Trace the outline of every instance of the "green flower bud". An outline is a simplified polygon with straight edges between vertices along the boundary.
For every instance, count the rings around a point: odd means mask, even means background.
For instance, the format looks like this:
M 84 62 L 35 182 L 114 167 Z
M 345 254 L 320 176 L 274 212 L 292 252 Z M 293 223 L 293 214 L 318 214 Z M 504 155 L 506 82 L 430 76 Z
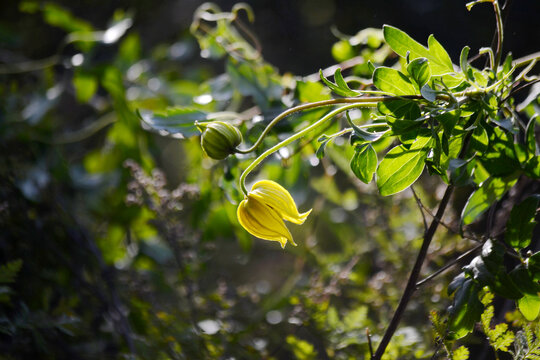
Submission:
M 211 158 L 217 160 L 225 159 L 228 155 L 232 154 L 237 146 L 242 142 L 242 134 L 237 128 L 227 123 L 219 121 L 215 121 L 209 123 L 197 125 L 202 132 L 201 141 L 201 146 L 205 154 Z

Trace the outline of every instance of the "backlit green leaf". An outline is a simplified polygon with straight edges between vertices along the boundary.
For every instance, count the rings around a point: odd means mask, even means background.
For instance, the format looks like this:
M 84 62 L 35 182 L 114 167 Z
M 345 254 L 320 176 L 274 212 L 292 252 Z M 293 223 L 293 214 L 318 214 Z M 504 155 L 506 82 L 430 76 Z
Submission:
M 480 215 L 490 207 L 495 201 L 500 200 L 505 193 L 515 184 L 519 175 L 517 172 L 503 178 L 497 177 L 491 177 L 482 183 L 478 189 L 471 194 L 464 208 L 461 216 L 463 224 L 467 225 L 471 223 Z
M 470 50 L 469 46 L 465 46 L 462 50 L 460 56 L 460 64 L 461 70 L 466 77 L 470 79 L 468 80 L 473 80 L 468 77 L 468 69 L 469 67 L 468 62 L 468 58 L 469 50 Z
M 411 100 L 403 99 L 394 99 L 386 101 L 382 101 L 377 104 L 377 107 L 380 112 L 385 115 L 390 115 L 398 119 L 415 120 L 420 117 L 421 113 L 420 109 L 418 105 L 415 101 Z
M 471 139 L 471 148 L 481 153 L 485 152 L 487 150 L 489 143 L 489 138 L 487 133 L 484 127 L 480 125 L 475 129 L 474 130 Z
M 459 339 L 470 333 L 473 329 L 477 321 L 479 321 L 484 307 L 478 298 L 478 295 L 480 288 L 473 280 L 468 278 L 463 280 L 455 290 L 454 300 L 450 312 L 450 316 L 448 324 L 449 338 L 452 339 Z
M 421 95 L 427 100 L 431 102 L 434 102 L 436 99 L 437 93 L 427 84 L 426 84 L 421 87 Z
M 518 307 L 522 315 L 529 321 L 533 321 L 537 318 L 540 313 L 540 297 L 537 295 L 533 295 L 527 294 L 521 298 L 517 301 Z
M 430 136 L 418 136 L 417 140 L 408 149 L 401 145 L 395 147 L 389 151 L 379 165 L 377 172 L 377 185 L 382 196 L 392 195 L 405 189 L 414 183 L 421 174 L 424 167 L 424 163 L 429 151 L 432 140 Z
M 441 75 L 454 72 L 453 66 L 450 58 L 447 52 L 435 38 L 431 34 L 428 40 L 429 49 L 427 49 L 404 32 L 394 27 L 388 25 L 384 25 L 383 30 L 384 38 L 393 51 L 402 57 L 406 57 L 408 51 L 411 59 L 423 57 L 428 59 L 432 75 Z
M 334 77 L 336 82 L 335 84 L 326 78 L 321 69 L 319 72 L 321 80 L 335 93 L 341 96 L 350 97 L 358 96 L 359 93 L 350 89 L 346 82 L 341 74 L 341 68 L 337 68 L 334 74 Z
M 379 67 L 375 69 L 373 76 L 373 82 L 376 87 L 382 91 L 392 94 L 397 95 L 414 95 L 418 92 L 415 87 L 409 79 L 409 78 L 399 71 L 391 68 L 385 67 Z
M 421 57 L 423 58 L 418 58 L 411 61 L 407 67 L 407 71 L 412 78 L 417 84 L 419 89 L 420 89 L 430 80 L 431 76 L 431 71 L 428 64 L 428 59 Z
M 98 84 L 96 77 L 90 74 L 82 72 L 76 72 L 73 78 L 73 85 L 75 89 L 76 99 L 81 103 L 85 103 L 89 101 L 93 97 L 97 90 Z
M 351 160 L 350 165 L 351 169 L 356 176 L 363 182 L 367 184 L 371 181 L 374 173 L 377 167 L 377 162 L 378 162 L 376 153 L 371 144 L 365 144 L 357 148 L 354 155 Z
M 429 53 L 428 60 L 435 65 L 429 65 L 435 69 L 431 71 L 435 74 L 453 72 L 454 72 L 454 68 L 450 57 L 447 52 L 444 48 L 436 39 L 434 35 L 430 35 L 428 39 Z

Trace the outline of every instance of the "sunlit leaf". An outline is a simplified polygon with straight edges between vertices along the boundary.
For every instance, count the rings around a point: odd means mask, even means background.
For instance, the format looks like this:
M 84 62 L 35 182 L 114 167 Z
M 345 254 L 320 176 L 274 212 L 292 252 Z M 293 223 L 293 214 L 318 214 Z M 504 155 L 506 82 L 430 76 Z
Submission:
M 411 61 L 407 67 L 407 71 L 412 78 L 416 83 L 420 89 L 430 80 L 431 76 L 431 71 L 426 58 L 418 58 Z
M 414 95 L 418 93 L 415 87 L 406 75 L 395 69 L 386 67 L 379 67 L 374 70 L 373 76 L 373 82 L 376 87 L 382 91 L 386 92 L 390 94 L 399 95 Z
M 453 66 L 450 57 L 446 51 L 435 38 L 431 34 L 428 40 L 429 50 L 416 41 L 403 31 L 389 25 L 385 25 L 383 28 L 384 37 L 386 41 L 395 52 L 402 57 L 406 57 L 408 51 L 411 59 L 422 58 L 428 58 L 432 75 L 441 75 L 454 72 Z
M 378 162 L 376 153 L 371 144 L 365 144 L 356 148 L 354 156 L 351 160 L 350 165 L 351 169 L 356 176 L 363 182 L 367 184 L 371 182 L 374 173 L 377 168 L 377 162 Z
M 377 184 L 380 194 L 384 196 L 391 195 L 404 190 L 415 182 L 421 174 L 424 167 L 424 162 L 427 157 L 431 144 L 432 139 L 428 136 L 419 136 L 409 149 L 406 148 L 402 145 L 396 146 L 387 153 L 377 169 Z
M 540 297 L 537 295 L 531 295 L 527 294 L 518 300 L 517 302 L 519 310 L 527 321 L 533 321 L 537 318 L 540 313 Z
M 471 194 L 464 208 L 461 216 L 463 224 L 467 225 L 471 223 L 480 215 L 490 207 L 495 201 L 500 200 L 505 193 L 515 184 L 519 176 L 518 172 L 502 178 L 496 177 L 491 177 L 481 184 L 479 188 Z

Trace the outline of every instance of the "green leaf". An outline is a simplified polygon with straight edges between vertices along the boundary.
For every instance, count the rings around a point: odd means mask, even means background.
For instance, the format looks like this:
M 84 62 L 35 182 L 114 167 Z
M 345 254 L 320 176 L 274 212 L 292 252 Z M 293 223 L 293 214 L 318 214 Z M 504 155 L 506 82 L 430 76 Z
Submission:
M 15 279 L 18 273 L 21 269 L 24 262 L 20 259 L 15 259 L 17 260 L 10 261 L 0 266 L 0 283 L 11 283 L 15 282 Z
M 540 156 L 533 156 L 532 158 L 528 160 L 525 166 L 525 174 L 530 177 L 534 179 L 539 179 L 540 177 Z
M 473 170 L 475 167 L 475 162 L 474 158 L 468 160 L 454 159 L 450 159 L 448 163 L 448 169 L 450 172 L 450 180 L 453 185 L 459 187 L 473 184 L 471 177 Z
M 528 294 L 517 300 L 519 310 L 524 317 L 525 317 L 527 321 L 533 321 L 537 318 L 540 313 L 540 297 L 537 295 L 532 295 Z
M 436 100 L 437 92 L 431 88 L 428 84 L 426 84 L 422 86 L 420 90 L 422 96 L 427 100 L 431 102 L 433 102 Z
M 407 67 L 407 71 L 412 78 L 416 83 L 420 89 L 430 80 L 431 76 L 431 72 L 430 68 L 428 64 L 428 59 L 423 57 L 412 60 Z
M 479 321 L 483 310 L 483 305 L 478 298 L 480 287 L 474 283 L 473 279 L 463 279 L 463 280 L 456 289 L 452 306 L 449 311 L 450 315 L 448 326 L 449 333 L 448 337 L 451 339 L 459 339 L 470 333 L 473 329 L 477 321 Z
M 374 70 L 373 76 L 373 82 L 376 87 L 382 91 L 386 92 L 390 94 L 398 95 L 413 95 L 417 94 L 417 90 L 408 77 L 399 71 L 391 68 L 385 67 L 379 67 Z
M 74 17 L 69 11 L 62 7 L 53 3 L 46 3 L 43 8 L 44 18 L 45 22 L 49 24 L 60 28 L 68 32 L 91 32 L 93 29 L 90 23 L 78 18 Z
M 480 215 L 485 211 L 496 201 L 500 200 L 505 193 L 513 186 L 519 177 L 519 173 L 514 173 L 503 178 L 497 177 L 491 177 L 482 183 L 478 189 L 471 194 L 464 208 L 461 216 L 463 225 L 466 225 L 471 223 Z
M 420 108 L 416 102 L 412 100 L 402 99 L 391 99 L 393 100 L 382 101 L 378 102 L 377 107 L 380 112 L 385 115 L 390 115 L 398 119 L 415 120 L 419 118 L 421 114 Z
M 320 144 L 316 152 L 316 156 L 320 159 L 324 157 L 325 153 L 325 149 L 327 145 L 332 138 L 326 135 L 322 135 L 322 136 L 317 139 L 319 140 L 317 140 Z
M 167 134 L 183 138 L 187 138 L 198 134 L 200 132 L 195 125 L 195 121 L 203 121 L 207 120 L 208 116 L 205 112 L 192 108 L 173 107 L 167 109 L 162 113 L 154 113 L 150 111 L 137 111 L 139 118 L 152 129 Z
M 351 160 L 350 165 L 351 169 L 356 176 L 363 182 L 367 184 L 371 182 L 373 175 L 376 170 L 378 161 L 376 153 L 371 144 L 365 144 L 355 149 L 355 154 Z
M 140 37 L 135 33 L 131 33 L 125 37 L 122 41 L 119 46 L 118 57 L 124 62 L 128 64 L 132 64 L 139 60 L 142 52 L 141 45 Z
M 477 151 L 481 154 L 485 152 L 488 148 L 489 142 L 489 137 L 487 133 L 487 132 L 483 126 L 479 125 L 473 132 L 472 134 L 471 141 L 471 148 Z
M 393 51 L 405 58 L 409 51 L 410 58 L 414 59 L 423 57 L 428 59 L 432 75 L 441 75 L 454 72 L 453 66 L 450 57 L 446 51 L 435 38 L 431 34 L 428 40 L 429 49 L 427 49 L 404 32 L 394 27 L 388 25 L 384 25 L 383 30 L 384 38 Z
M 349 87 L 343 78 L 340 68 L 337 68 L 334 74 L 334 77 L 336 82 L 335 84 L 330 81 L 327 78 L 326 79 L 321 69 L 319 72 L 321 80 L 335 93 L 341 96 L 347 97 L 351 97 L 358 96 L 359 93 L 349 88 Z
M 415 182 L 421 174 L 433 139 L 429 136 L 421 136 L 421 134 L 408 150 L 402 144 L 395 147 L 389 151 L 379 165 L 377 172 L 377 185 L 382 196 L 386 196 L 391 195 L 404 190 Z
M 341 40 L 341 41 L 336 42 L 332 47 L 331 51 L 332 55 L 337 62 L 342 62 L 349 59 L 355 57 L 356 53 L 354 49 L 351 45 L 349 41 L 345 40 Z
M 489 149 L 479 158 L 486 170 L 493 176 L 504 176 L 512 173 L 521 170 L 521 164 L 517 161 L 514 149 L 514 142 L 513 137 L 500 128 L 488 126 L 484 128 L 488 131 L 489 137 Z
M 347 120 L 349 124 L 353 129 L 354 130 L 353 137 L 351 137 L 351 139 L 352 143 L 353 143 L 360 140 L 360 139 L 364 141 L 372 142 L 376 141 L 382 137 L 387 131 L 379 132 L 369 132 L 365 130 L 354 124 L 354 123 L 351 119 L 348 112 L 347 111 L 346 116 Z
M 449 136 L 452 134 L 455 126 L 459 120 L 460 116 L 460 114 L 459 110 L 455 110 L 451 111 L 448 111 L 434 117 L 443 126 L 445 133 Z
M 522 297 L 523 293 L 508 273 L 504 265 L 504 248 L 500 243 L 489 240 L 484 243 L 481 255 L 474 258 L 469 265 L 464 267 L 464 271 L 473 275 L 475 281 L 482 287 L 487 286 L 496 294 L 502 297 L 510 299 L 518 299 Z
M 517 249 L 522 249 L 528 246 L 531 242 L 533 230 L 537 223 L 535 220 L 536 213 L 540 200 L 540 196 L 536 195 L 528 198 L 512 209 L 510 215 L 507 225 L 505 237 L 505 241 L 511 246 Z
M 463 138 L 464 138 L 463 134 L 457 134 L 459 135 L 452 136 L 449 140 L 447 144 L 447 148 L 442 151 L 440 158 L 440 169 L 446 171 L 448 168 L 452 159 L 457 160 L 463 144 Z
M 468 360 L 469 358 L 469 352 L 468 348 L 463 345 L 452 351 L 452 360 Z
M 461 70 L 468 80 L 474 81 L 474 78 L 470 77 L 468 71 L 469 67 L 468 62 L 468 58 L 469 50 L 470 50 L 469 46 L 465 46 L 462 50 L 460 56 L 460 64 Z
M 296 90 L 299 101 L 302 103 L 312 102 L 331 99 L 330 90 L 319 82 L 310 82 L 296 81 Z
M 286 338 L 287 345 L 292 349 L 295 359 L 302 360 L 313 360 L 317 358 L 317 353 L 313 345 L 306 341 L 299 339 L 292 335 L 288 335 Z
M 519 265 L 509 273 L 510 278 L 517 287 L 522 294 L 537 295 L 540 290 L 540 284 L 538 284 L 531 274 L 531 272 L 523 265 Z
M 430 62 L 436 64 L 433 66 L 438 70 L 431 70 L 434 72 L 440 72 L 445 73 L 442 71 L 450 72 L 450 73 L 454 72 L 454 68 L 450 57 L 447 52 L 444 48 L 436 39 L 434 35 L 430 35 L 428 39 L 428 44 L 430 56 L 427 57 Z
M 97 90 L 98 84 L 96 77 L 90 74 L 82 72 L 76 72 L 73 78 L 73 85 L 75 89 L 76 98 L 78 102 L 82 103 L 86 103 L 93 97 Z
M 528 270 L 529 270 L 532 276 L 535 281 L 539 281 L 540 279 L 540 252 L 538 252 L 530 256 L 527 260 Z

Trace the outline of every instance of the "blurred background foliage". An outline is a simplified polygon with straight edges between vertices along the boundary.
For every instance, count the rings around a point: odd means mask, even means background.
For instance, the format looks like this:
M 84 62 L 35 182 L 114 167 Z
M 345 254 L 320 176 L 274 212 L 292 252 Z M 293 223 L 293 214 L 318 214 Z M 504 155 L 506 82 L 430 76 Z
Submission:
M 253 143 L 268 121 L 293 104 L 330 98 L 329 93 L 318 80 L 317 70 L 360 56 L 361 60 L 351 71 L 360 79 L 367 74 L 366 60 L 382 64 L 391 53 L 381 44 L 379 31 L 356 32 L 387 23 L 406 29 L 414 38 L 423 39 L 434 32 L 455 60 L 463 44 L 479 49 L 493 36 L 493 20 L 488 8 L 467 12 L 462 1 L 250 1 L 256 21 L 250 24 L 244 11 L 238 11 L 242 24 L 223 21 L 212 25 L 203 21 L 192 34 L 189 29 L 200 1 L 10 1 L 0 3 L 0 353 L 2 358 L 77 359 L 216 359 L 339 359 L 362 358 L 369 353 L 367 327 L 376 343 L 395 307 L 421 239 L 423 224 L 411 191 L 388 198 L 379 197 L 374 186 L 359 183 L 348 166 L 353 149 L 341 136 L 328 143 L 324 156 L 316 156 L 318 134 L 281 152 L 263 165 L 258 176 L 275 180 L 290 189 L 301 210 L 314 209 L 305 227 L 291 229 L 300 246 L 283 251 L 274 243 L 254 239 L 236 223 L 237 173 L 251 158 L 239 155 L 218 163 L 203 156 L 193 120 L 234 116 L 248 143 Z M 427 283 L 415 298 L 386 358 L 431 358 L 436 347 L 428 313 L 431 308 L 442 311 L 450 304 L 444 287 L 454 275 L 450 271 L 445 281 Z M 507 20 L 507 44 L 517 58 L 534 51 L 535 43 L 523 38 L 537 29 L 534 18 L 540 11 L 538 1 L 514 1 Z M 433 243 L 426 275 L 473 245 L 442 230 Z M 269 144 L 322 115 L 316 109 L 282 121 L 265 141 Z M 428 207 L 436 205 L 441 185 L 426 175 L 415 189 Z M 167 119 L 185 119 L 187 125 L 167 134 Z M 225 12 L 233 8 L 234 1 L 216 1 Z M 155 129 L 164 124 L 161 132 L 148 131 L 148 122 Z M 449 213 L 446 222 L 451 224 L 457 215 Z M 339 126 L 331 125 L 325 132 L 334 133 Z

